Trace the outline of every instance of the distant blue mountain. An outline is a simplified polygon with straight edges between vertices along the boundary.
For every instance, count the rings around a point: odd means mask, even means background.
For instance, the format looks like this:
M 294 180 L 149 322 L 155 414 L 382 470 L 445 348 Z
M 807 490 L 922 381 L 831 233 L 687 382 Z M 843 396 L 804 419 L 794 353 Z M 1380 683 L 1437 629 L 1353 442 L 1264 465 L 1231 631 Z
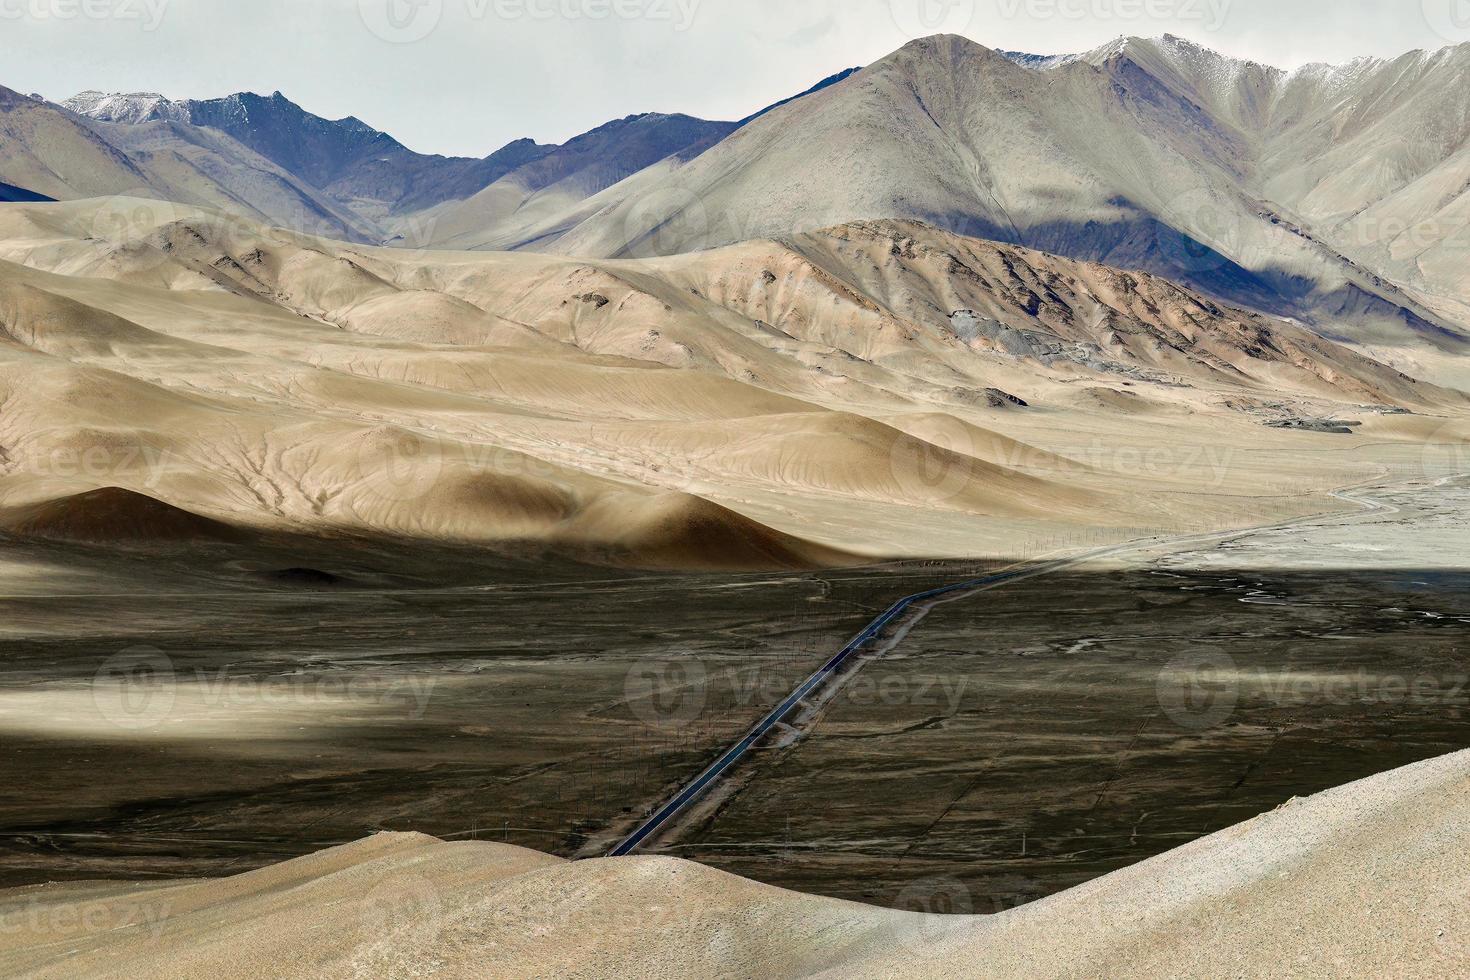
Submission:
M 24 203 L 51 202 L 55 199 L 0 181 L 0 203 Z

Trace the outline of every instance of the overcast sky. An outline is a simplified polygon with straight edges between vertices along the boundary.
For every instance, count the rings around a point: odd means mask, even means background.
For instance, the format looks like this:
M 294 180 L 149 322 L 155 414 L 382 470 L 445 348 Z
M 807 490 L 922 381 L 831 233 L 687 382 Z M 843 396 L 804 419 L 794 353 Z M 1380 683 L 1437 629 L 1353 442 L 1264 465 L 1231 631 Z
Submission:
M 280 90 L 307 109 L 326 116 L 356 115 L 420 151 L 482 156 L 519 136 L 557 143 L 615 117 L 643 111 L 683 112 L 708 118 L 739 118 L 843 68 L 874 61 L 914 37 L 943 31 L 964 34 L 991 47 L 1055 53 L 1089 49 L 1120 35 L 1179 34 L 1228 53 L 1286 67 L 1470 41 L 1470 0 L 0 0 L 0 84 L 59 100 L 84 89 L 157 91 L 178 98 Z

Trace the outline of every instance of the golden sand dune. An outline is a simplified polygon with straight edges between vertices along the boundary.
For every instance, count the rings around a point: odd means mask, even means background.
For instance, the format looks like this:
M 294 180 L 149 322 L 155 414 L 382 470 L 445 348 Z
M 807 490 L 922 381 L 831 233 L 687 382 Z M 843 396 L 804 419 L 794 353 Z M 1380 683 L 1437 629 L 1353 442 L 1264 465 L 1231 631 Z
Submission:
M 974 515 L 1009 516 L 1053 514 L 1097 505 L 1095 496 L 1066 482 L 1037 477 L 985 459 L 981 447 L 986 439 L 1000 441 L 996 436 L 951 420 L 947 425 L 931 415 L 902 420 L 907 429 L 858 415 L 833 411 L 765 416 L 722 423 L 678 424 L 663 423 L 601 428 L 596 435 L 626 445 L 649 447 L 691 477 L 728 486 L 776 484 L 797 492 L 818 493 L 883 502 L 899 500 L 961 510 Z M 994 455 L 1024 455 L 1022 448 L 1001 443 Z M 1042 463 L 1059 457 L 1041 455 L 1034 462 Z
M 1154 977 L 1187 975 L 1440 977 L 1462 975 L 1470 964 L 1459 937 L 1469 925 L 1462 854 L 1470 839 L 1470 752 L 1387 773 L 1312 797 L 1042 901 L 991 917 L 891 911 L 787 892 L 672 858 L 636 858 L 569 862 L 503 844 L 446 843 L 418 834 L 386 834 L 228 879 L 186 883 L 46 885 L 0 892 L 0 970 L 33 977 L 286 977 L 431 976 L 501 978 L 532 976 Z M 959 884 L 930 881 L 914 886 L 915 906 Z
M 643 495 L 602 496 L 560 534 L 567 550 L 593 560 L 632 562 L 652 567 L 724 570 L 750 568 L 794 569 L 858 563 L 856 556 L 815 545 L 771 529 L 719 505 L 688 494 L 668 493 L 649 498 Z
M 0 283 L 0 340 L 29 350 L 61 358 L 80 360 L 107 358 L 125 349 L 181 346 L 171 340 L 107 312 L 43 290 L 29 283 L 12 278 Z
M 469 346 L 529 347 L 533 349 L 553 349 L 556 344 L 525 326 L 487 313 L 465 302 L 441 293 L 426 291 L 400 291 L 373 298 L 337 313 L 333 321 L 353 331 L 430 345 Z
M 942 413 L 922 413 L 887 417 L 879 420 L 929 444 L 1023 472 L 1038 471 L 1045 474 L 1082 474 L 1093 470 L 1087 463 L 1036 447 Z
M 1143 415 L 1162 412 L 1178 411 L 1178 407 L 1153 400 L 1133 390 L 1099 386 L 1090 386 L 1071 393 L 1073 403 L 1079 408 L 1097 410 L 1122 415 Z
M 404 535 L 658 566 L 771 567 L 889 557 L 1018 553 L 1035 537 L 1063 542 L 1099 528 L 1122 537 L 1159 527 L 1242 525 L 1339 506 L 1311 494 L 1413 462 L 1420 432 L 1375 426 L 1381 411 L 1411 410 L 1438 426 L 1467 412 L 1464 395 L 1427 384 L 1285 322 L 1221 305 L 1160 279 L 950 235 L 914 222 L 862 222 L 795 237 L 641 262 L 520 254 L 409 253 L 320 240 L 201 209 L 121 198 L 0 208 L 0 507 L 27 507 L 116 486 L 229 525 L 300 532 Z M 1264 428 L 1291 415 L 1358 418 L 1379 437 L 1360 457 L 1344 457 L 1341 437 Z M 1319 449 L 1324 467 L 1299 465 Z

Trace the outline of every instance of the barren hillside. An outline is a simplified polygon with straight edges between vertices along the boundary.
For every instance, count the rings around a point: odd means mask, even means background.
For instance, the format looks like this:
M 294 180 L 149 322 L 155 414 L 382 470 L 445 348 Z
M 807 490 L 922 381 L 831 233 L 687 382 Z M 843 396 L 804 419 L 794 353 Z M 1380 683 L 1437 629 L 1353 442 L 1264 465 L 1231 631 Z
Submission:
M 855 224 L 787 239 L 648 261 L 590 261 L 525 254 L 417 253 L 353 246 L 266 229 L 217 213 L 134 200 L 12 206 L 0 214 L 4 501 L 15 531 L 85 526 L 91 491 L 119 488 L 203 518 L 242 527 L 420 536 L 663 566 L 772 567 L 890 557 L 1012 553 L 1037 534 L 1057 540 L 1165 527 L 1244 523 L 1325 506 L 1302 492 L 1344 481 L 1345 471 L 1286 473 L 1268 463 L 1207 467 L 1203 460 L 1227 447 L 1346 447 L 1359 438 L 1267 428 L 1297 418 L 1352 418 L 1376 438 L 1411 443 L 1464 410 L 1464 396 L 1417 381 L 1290 324 L 1222 305 L 1161 279 L 970 239 L 911 223 Z M 1179 465 L 1138 473 L 1116 451 L 1161 441 L 1176 448 Z M 98 467 L 58 465 L 78 454 Z

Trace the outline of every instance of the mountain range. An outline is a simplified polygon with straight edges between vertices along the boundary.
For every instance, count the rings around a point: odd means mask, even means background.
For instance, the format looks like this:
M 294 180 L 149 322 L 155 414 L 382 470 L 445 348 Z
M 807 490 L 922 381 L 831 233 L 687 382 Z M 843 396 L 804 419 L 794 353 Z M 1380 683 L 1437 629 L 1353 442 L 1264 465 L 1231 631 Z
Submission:
M 649 113 L 617 119 L 556 147 L 520 139 L 481 159 L 421 155 L 356 118 L 324 120 L 277 93 L 200 101 L 86 92 L 58 104 L 0 90 L 0 182 L 57 199 L 126 194 L 218 208 L 269 224 L 348 241 L 458 250 L 529 250 L 607 258 L 671 255 L 761 238 L 780 238 L 859 219 L 913 219 L 962 234 L 1159 275 L 1232 303 L 1293 320 L 1429 375 L 1469 347 L 1470 277 L 1459 251 L 1470 209 L 1470 46 L 1286 71 L 1229 57 L 1167 34 L 1157 39 L 1123 38 L 1090 52 L 1056 57 L 997 51 L 958 36 L 921 38 L 864 69 L 850 69 L 738 122 Z
M 1031 536 L 1250 523 L 1311 513 L 1315 491 L 1365 478 L 1340 451 L 1356 433 L 1397 466 L 1466 412 L 1467 341 L 1442 266 L 1350 244 L 1359 205 L 1410 213 L 1412 173 L 1453 174 L 1451 116 L 1413 115 L 1426 91 L 1449 100 L 1459 50 L 1408 58 L 1395 77 L 1383 63 L 1285 73 L 1228 59 L 1179 40 L 1124 41 L 1079 57 L 1031 58 L 940 35 L 737 121 L 663 114 L 628 115 L 554 147 L 519 140 L 481 159 L 421 155 L 356 118 L 325 120 L 277 93 L 195 101 L 89 92 L 62 103 L 0 90 L 0 177 L 13 201 L 0 209 L 0 532 L 94 535 L 118 507 L 147 525 L 193 534 L 200 519 L 257 530 L 426 538 L 661 567 L 803 567 L 877 557 L 943 557 L 1006 553 Z M 1389 179 L 1348 184 L 1312 163 L 1313 147 L 1368 149 L 1418 148 Z M 166 465 L 84 474 L 54 472 L 54 455 L 91 451 Z M 1137 444 L 1181 463 L 1143 473 L 1122 463 Z M 1406 127 L 1432 118 L 1446 130 L 1436 142 Z M 1213 464 L 1203 447 L 1251 461 Z
M 1229 58 L 1177 38 L 1126 39 L 1072 58 L 1037 59 L 1001 54 L 961 37 L 931 37 L 911 44 L 825 91 L 771 113 L 685 165 L 642 173 L 586 203 L 583 217 L 548 244 L 569 254 L 618 255 L 658 254 L 788 233 L 863 216 L 910 217 L 964 233 L 1169 276 L 1228 299 L 1310 322 L 1330 335 L 1365 343 L 1422 342 L 1462 350 L 1464 339 L 1454 330 L 1470 292 L 1454 247 L 1467 207 L 1470 46 L 1288 72 Z
M 149 191 L 181 203 L 233 207 L 253 218 L 358 242 L 401 241 L 411 236 L 401 234 L 431 220 L 413 217 L 446 202 L 472 199 L 483 192 L 505 212 L 542 213 L 582 200 L 667 157 L 694 157 L 752 119 L 847 77 L 854 68 L 736 122 L 708 121 L 679 114 L 641 113 L 608 122 L 561 145 L 543 145 L 529 139 L 516 140 L 481 159 L 420 154 L 354 117 L 330 120 L 306 111 L 279 91 L 267 96 L 247 92 L 210 100 L 173 100 L 156 93 L 83 92 L 57 105 L 11 93 L 7 100 L 33 117 L 31 142 L 45 142 L 42 130 L 57 130 L 73 141 L 101 140 L 134 167 L 94 176 L 84 169 L 66 178 L 47 167 L 8 166 L 5 172 L 60 197 L 88 196 L 99 182 L 117 184 L 111 192 Z

